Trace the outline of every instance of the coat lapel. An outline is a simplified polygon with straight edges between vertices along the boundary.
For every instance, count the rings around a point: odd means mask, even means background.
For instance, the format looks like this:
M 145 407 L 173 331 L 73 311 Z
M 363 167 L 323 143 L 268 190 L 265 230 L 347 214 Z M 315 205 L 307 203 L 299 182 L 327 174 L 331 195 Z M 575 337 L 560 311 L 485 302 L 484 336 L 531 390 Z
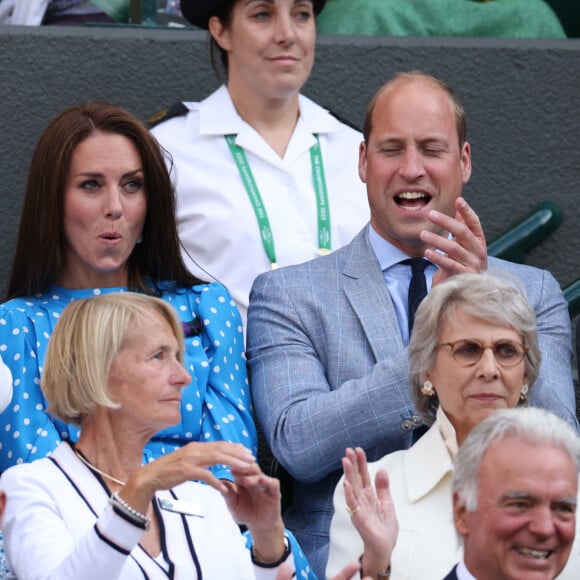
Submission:
M 108 492 L 89 469 L 77 459 L 73 450 L 67 443 L 62 443 L 53 454 L 52 458 L 77 492 L 82 498 L 96 521 L 100 514 L 107 508 L 109 496 Z M 172 555 L 182 553 L 190 554 L 188 535 L 183 526 L 182 522 L 167 522 L 169 512 L 158 510 L 163 531 L 174 530 L 170 541 L 166 541 L 165 547 L 170 563 L 174 561 Z M 150 580 L 165 580 L 179 577 L 173 573 L 174 565 L 167 574 L 141 546 L 137 545 L 131 552 L 130 556 Z M 188 579 L 198 578 L 193 571 L 198 569 L 192 562 L 191 566 L 187 566 L 188 574 Z M 171 492 L 164 492 L 165 496 Z M 174 517 L 178 514 L 170 514 Z
M 415 443 L 406 453 L 404 463 L 405 477 L 409 499 L 412 503 L 417 502 L 433 490 L 446 475 L 453 472 L 453 464 L 436 422 L 424 436 Z

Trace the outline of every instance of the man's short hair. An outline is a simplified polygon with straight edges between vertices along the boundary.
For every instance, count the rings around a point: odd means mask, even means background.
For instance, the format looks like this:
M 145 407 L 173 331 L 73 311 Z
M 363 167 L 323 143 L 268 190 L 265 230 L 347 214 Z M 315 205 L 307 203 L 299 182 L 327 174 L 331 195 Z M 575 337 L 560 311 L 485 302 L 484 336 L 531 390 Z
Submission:
M 576 465 L 576 471 L 580 471 L 580 440 L 574 428 L 561 418 L 543 409 L 529 407 L 500 410 L 493 413 L 473 429 L 461 446 L 456 458 L 452 484 L 453 493 L 467 510 L 472 512 L 477 510 L 478 498 L 478 482 L 481 465 L 486 451 L 495 444 L 508 439 L 515 439 L 528 443 L 533 446 L 551 446 L 560 449 L 569 455 Z
M 461 149 L 467 138 L 467 127 L 465 111 L 463 106 L 459 98 L 453 89 L 443 81 L 433 76 L 417 70 L 406 72 L 399 72 L 389 81 L 380 87 L 369 103 L 366 110 L 363 131 L 364 140 L 367 145 L 372 131 L 373 115 L 376 105 L 378 99 L 383 92 L 398 84 L 402 84 L 414 80 L 421 79 L 430 83 L 441 90 L 448 96 L 452 110 L 455 116 L 459 147 Z

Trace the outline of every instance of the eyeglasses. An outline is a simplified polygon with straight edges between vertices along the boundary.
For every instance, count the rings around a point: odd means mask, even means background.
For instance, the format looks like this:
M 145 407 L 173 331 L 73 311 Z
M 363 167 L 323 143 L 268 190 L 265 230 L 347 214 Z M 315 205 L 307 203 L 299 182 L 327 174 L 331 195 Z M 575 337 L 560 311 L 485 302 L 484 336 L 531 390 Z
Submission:
M 482 358 L 483 354 L 486 349 L 491 349 L 497 363 L 504 367 L 511 367 L 516 365 L 522 361 L 529 349 L 525 346 L 519 343 L 506 340 L 501 340 L 490 345 L 485 345 L 474 339 L 465 339 L 452 342 L 442 343 L 438 344 L 435 348 L 450 347 L 453 358 L 460 364 L 465 367 L 475 365 Z

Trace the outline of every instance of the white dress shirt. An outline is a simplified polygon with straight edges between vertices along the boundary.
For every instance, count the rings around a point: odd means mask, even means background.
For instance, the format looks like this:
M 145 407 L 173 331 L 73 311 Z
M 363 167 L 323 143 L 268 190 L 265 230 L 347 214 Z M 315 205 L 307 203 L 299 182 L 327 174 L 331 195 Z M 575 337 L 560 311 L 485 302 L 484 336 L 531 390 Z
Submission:
M 380 236 L 371 225 L 369 229 L 369 241 L 377 258 L 390 294 L 404 345 L 408 345 L 410 339 L 408 327 L 408 294 L 412 273 L 411 267 L 400 262 L 409 258 L 404 252 Z M 429 263 L 425 271 L 425 275 L 428 293 L 431 289 L 433 276 L 438 269 L 434 264 Z

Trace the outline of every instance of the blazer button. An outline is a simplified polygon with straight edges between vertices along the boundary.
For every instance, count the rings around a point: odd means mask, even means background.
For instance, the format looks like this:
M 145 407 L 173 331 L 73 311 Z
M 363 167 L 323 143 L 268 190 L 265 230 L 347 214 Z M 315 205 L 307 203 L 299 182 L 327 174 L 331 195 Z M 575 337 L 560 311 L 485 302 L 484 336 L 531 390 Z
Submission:
M 415 426 L 420 424 L 421 420 L 419 416 L 414 415 L 414 416 L 411 417 L 411 422 L 412 420 L 413 425 L 416 425 Z
M 408 420 L 403 421 L 402 425 L 401 425 L 403 430 L 411 430 L 413 427 L 413 423 L 411 420 L 407 419 Z

